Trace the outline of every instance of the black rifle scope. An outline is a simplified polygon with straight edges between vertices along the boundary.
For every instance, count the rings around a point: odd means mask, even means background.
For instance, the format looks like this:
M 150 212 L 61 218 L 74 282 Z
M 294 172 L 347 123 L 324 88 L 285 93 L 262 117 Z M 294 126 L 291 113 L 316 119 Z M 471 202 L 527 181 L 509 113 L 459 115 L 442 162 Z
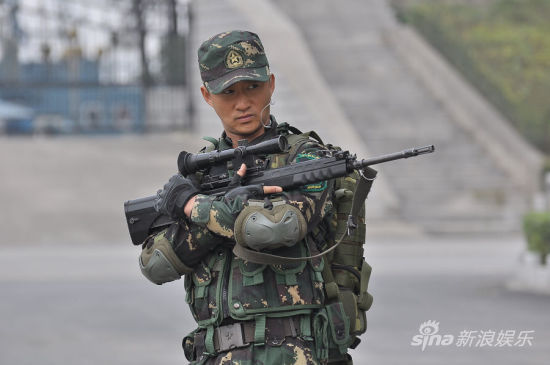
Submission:
M 285 152 L 288 147 L 288 142 L 285 136 L 279 136 L 273 139 L 249 146 L 245 145 L 240 145 L 236 148 L 222 151 L 214 151 L 206 153 L 194 154 L 183 151 L 179 154 L 177 163 L 179 171 L 184 177 L 197 171 L 220 162 L 228 161 L 234 159 L 243 159 L 248 155 L 262 155 Z

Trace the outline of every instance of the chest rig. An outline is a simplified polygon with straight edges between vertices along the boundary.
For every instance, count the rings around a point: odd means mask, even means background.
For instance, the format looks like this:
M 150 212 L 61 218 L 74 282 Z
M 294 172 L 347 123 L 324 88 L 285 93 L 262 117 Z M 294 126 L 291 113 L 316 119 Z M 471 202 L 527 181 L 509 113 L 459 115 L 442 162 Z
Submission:
M 364 210 L 362 206 L 376 172 L 372 170 L 368 188 L 363 187 L 361 202 L 352 198 L 356 195 L 357 183 L 363 178 L 357 173 L 329 182 L 334 208 L 304 240 L 291 247 L 278 250 L 275 256 L 253 251 L 259 255 L 251 257 L 246 253 L 236 252 L 227 247 L 220 247 L 204 259 L 194 272 L 185 276 L 186 299 L 199 326 L 198 332 L 204 333 L 205 348 L 208 353 L 216 353 L 216 328 L 223 328 L 228 319 L 242 321 L 254 321 L 254 343 L 265 341 L 266 319 L 273 318 L 302 316 L 303 320 L 299 323 L 301 336 L 309 339 L 322 338 L 326 340 L 316 341 L 317 351 L 321 358 L 328 358 L 331 351 L 346 353 L 348 347 L 354 347 L 359 343 L 358 336 L 366 330 L 365 312 L 372 304 L 372 296 L 366 292 L 371 268 L 363 259 L 363 246 L 365 234 Z M 324 145 L 316 132 L 303 133 L 286 123 L 277 125 L 276 134 L 287 136 L 290 149 L 285 153 L 269 155 L 262 162 L 269 168 L 282 167 L 292 162 L 308 143 Z M 227 149 L 233 147 L 223 138 L 218 140 L 206 137 L 211 144 L 200 152 Z M 235 167 L 230 163 L 212 170 L 208 174 L 232 174 Z M 351 210 L 357 218 L 351 231 L 348 217 Z M 328 145 L 326 150 L 338 150 L 338 148 Z M 274 261 L 271 256 L 279 258 Z

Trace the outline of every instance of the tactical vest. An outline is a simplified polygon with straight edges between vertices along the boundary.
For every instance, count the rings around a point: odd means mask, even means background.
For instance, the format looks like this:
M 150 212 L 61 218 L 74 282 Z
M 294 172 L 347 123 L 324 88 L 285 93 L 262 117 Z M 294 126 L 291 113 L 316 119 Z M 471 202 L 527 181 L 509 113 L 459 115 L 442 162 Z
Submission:
M 368 285 L 372 268 L 364 259 L 365 225 L 365 211 L 364 203 L 356 216 L 357 227 L 351 234 L 346 235 L 348 216 L 352 209 L 352 205 L 360 175 L 355 171 L 348 176 L 334 179 L 333 212 L 324 218 L 324 222 L 313 229 L 312 236 L 317 245 L 326 248 L 334 246 L 339 239 L 343 237 L 336 248 L 324 257 L 325 263 L 323 273 L 323 278 L 326 294 L 326 304 L 330 311 L 344 310 L 349 322 L 340 324 L 346 328 L 343 332 L 349 334 L 349 337 L 335 335 L 339 338 L 339 346 L 342 351 L 348 347 L 355 348 L 360 341 L 359 336 L 365 332 L 367 327 L 366 312 L 372 305 L 373 297 L 368 291 Z M 286 135 L 291 147 L 288 155 L 288 160 L 292 160 L 303 144 L 308 142 L 311 137 L 331 151 L 342 150 L 338 147 L 324 144 L 315 131 L 304 133 L 284 123 L 279 126 L 281 133 Z
M 227 318 L 235 320 L 256 320 L 257 342 L 261 342 L 262 325 L 267 317 L 305 315 L 301 330 L 302 336 L 315 340 L 319 358 L 329 358 L 331 350 L 346 354 L 348 346 L 354 348 L 359 341 L 357 337 L 366 330 L 365 312 L 372 304 L 372 296 L 366 292 L 371 268 L 363 259 L 363 246 L 365 235 L 364 207 L 358 216 L 358 226 L 353 235 L 346 237 L 333 252 L 325 256 L 303 261 L 273 265 L 254 263 L 235 256 L 229 248 L 220 246 L 203 260 L 192 273 L 185 276 L 186 300 L 200 329 L 207 329 L 206 348 L 214 348 L 209 342 L 209 333 L 212 340 L 214 328 Z M 276 250 L 277 255 L 289 257 L 304 257 L 319 254 L 319 247 L 331 247 L 345 230 L 358 175 L 353 174 L 343 178 L 335 179 L 332 187 L 334 208 L 306 238 L 292 247 Z M 290 148 L 287 153 L 268 156 L 271 169 L 284 166 L 293 160 L 304 145 L 314 139 L 323 144 L 315 132 L 303 133 L 285 123 L 277 125 L 277 133 L 286 135 Z M 201 152 L 232 148 L 223 140 L 205 138 L 213 144 Z M 324 146 L 330 149 L 337 149 L 332 146 Z M 313 323 L 308 319 L 314 317 Z

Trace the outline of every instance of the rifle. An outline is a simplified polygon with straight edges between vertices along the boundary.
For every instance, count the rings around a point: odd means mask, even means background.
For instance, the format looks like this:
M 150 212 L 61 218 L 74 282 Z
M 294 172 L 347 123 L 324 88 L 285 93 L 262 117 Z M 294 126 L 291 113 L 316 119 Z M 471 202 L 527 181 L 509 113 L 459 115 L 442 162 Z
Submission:
M 288 149 L 288 143 L 285 136 L 280 137 L 247 147 L 246 141 L 239 141 L 239 146 L 233 149 L 196 154 L 189 153 L 185 151 L 181 152 L 178 158 L 178 170 L 184 176 L 209 169 L 214 166 L 224 165 L 231 161 L 233 167 L 239 167 L 244 162 L 247 166 L 247 172 L 241 184 L 246 185 L 258 184 L 263 185 L 280 186 L 285 190 L 289 190 L 310 184 L 345 176 L 356 170 L 360 171 L 370 166 L 395 160 L 407 158 L 434 152 L 434 145 L 404 150 L 400 152 L 359 160 L 347 151 L 325 151 L 325 156 L 318 159 L 301 162 L 274 169 L 266 169 L 267 163 L 257 157 L 284 152 Z M 134 245 L 140 245 L 151 234 L 166 227 L 175 221 L 171 218 L 159 213 L 154 209 L 156 195 L 124 202 L 126 218 L 131 238 Z M 218 175 L 203 175 L 199 188 L 202 193 L 209 195 L 224 195 L 232 179 L 226 171 Z

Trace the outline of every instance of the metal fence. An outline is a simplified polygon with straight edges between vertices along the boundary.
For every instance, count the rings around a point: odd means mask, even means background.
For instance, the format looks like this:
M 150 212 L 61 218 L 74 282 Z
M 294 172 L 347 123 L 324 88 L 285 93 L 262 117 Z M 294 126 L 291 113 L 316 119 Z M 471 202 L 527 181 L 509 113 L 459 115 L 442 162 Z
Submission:
M 0 42 L 2 51 L 0 61 L 0 134 L 31 134 L 116 133 L 162 131 L 191 127 L 186 95 L 187 21 L 187 2 L 183 0 L 100 0 L 90 3 L 78 1 L 67 3 L 62 0 L 48 0 L 43 2 L 32 0 L 2 0 L 0 4 Z

